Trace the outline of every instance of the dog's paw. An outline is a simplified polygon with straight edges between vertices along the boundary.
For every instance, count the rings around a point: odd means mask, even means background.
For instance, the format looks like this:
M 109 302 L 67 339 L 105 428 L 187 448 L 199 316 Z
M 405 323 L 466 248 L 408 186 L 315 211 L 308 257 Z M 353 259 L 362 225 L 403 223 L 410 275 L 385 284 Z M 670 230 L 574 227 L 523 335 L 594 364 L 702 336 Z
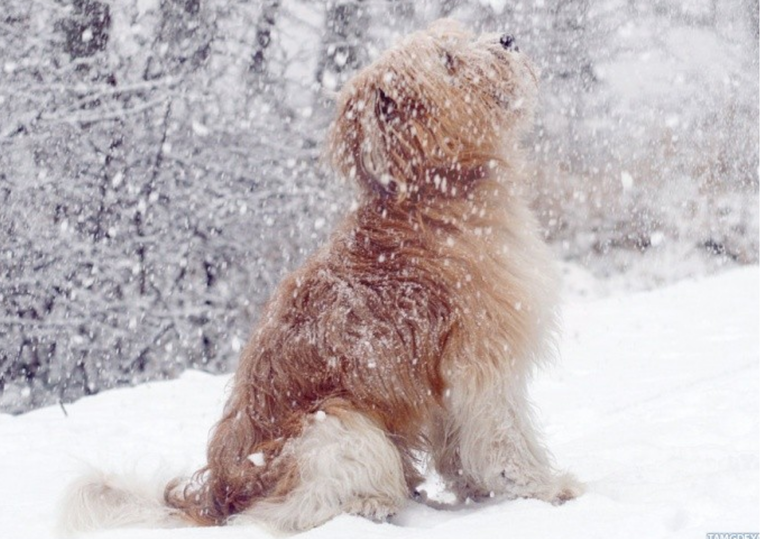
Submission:
M 478 502 L 505 494 L 504 490 L 500 488 L 500 485 L 493 489 L 483 486 L 478 485 L 473 481 L 467 481 L 464 477 L 460 476 L 455 480 L 447 482 L 447 487 L 456 497 L 458 503 Z
M 377 522 L 384 522 L 397 513 L 400 508 L 398 504 L 389 497 L 373 497 L 369 498 L 356 498 L 345 505 L 343 509 L 347 513 L 361 516 Z
M 534 477 L 526 481 L 516 481 L 505 477 L 505 495 L 510 498 L 528 498 L 541 500 L 556 505 L 560 505 L 581 495 L 585 488 L 572 474 L 566 473 L 556 475 L 548 473 L 538 479 Z
M 585 490 L 583 484 L 577 480 L 575 476 L 569 473 L 566 473 L 555 476 L 552 482 L 542 494 L 544 495 L 538 497 L 554 505 L 560 505 L 581 495 Z

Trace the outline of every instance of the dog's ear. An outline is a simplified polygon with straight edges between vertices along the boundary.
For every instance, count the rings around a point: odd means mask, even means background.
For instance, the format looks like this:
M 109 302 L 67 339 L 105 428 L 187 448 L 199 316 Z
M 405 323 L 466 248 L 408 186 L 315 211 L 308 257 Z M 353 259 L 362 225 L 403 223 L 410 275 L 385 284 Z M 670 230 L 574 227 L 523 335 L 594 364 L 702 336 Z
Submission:
M 391 121 L 398 117 L 399 111 L 397 103 L 385 93 L 382 89 L 378 89 L 376 99 L 376 112 L 379 118 L 386 122 Z

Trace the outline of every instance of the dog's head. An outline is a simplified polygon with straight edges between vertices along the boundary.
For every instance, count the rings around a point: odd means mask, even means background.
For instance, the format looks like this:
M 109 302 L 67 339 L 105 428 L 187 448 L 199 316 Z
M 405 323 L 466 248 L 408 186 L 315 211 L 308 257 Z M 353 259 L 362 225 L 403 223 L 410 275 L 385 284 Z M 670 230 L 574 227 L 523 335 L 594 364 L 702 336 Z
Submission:
M 466 191 L 466 183 L 486 174 L 503 159 L 507 148 L 515 145 L 520 131 L 530 123 L 537 90 L 537 79 L 529 62 L 516 45 L 514 38 L 505 34 L 474 36 L 452 21 L 443 20 L 435 23 L 427 30 L 413 34 L 356 75 L 343 89 L 338 99 L 337 116 L 331 128 L 328 150 L 332 163 L 340 174 L 359 182 L 365 192 L 387 197 L 407 199 L 429 192 L 450 196 Z

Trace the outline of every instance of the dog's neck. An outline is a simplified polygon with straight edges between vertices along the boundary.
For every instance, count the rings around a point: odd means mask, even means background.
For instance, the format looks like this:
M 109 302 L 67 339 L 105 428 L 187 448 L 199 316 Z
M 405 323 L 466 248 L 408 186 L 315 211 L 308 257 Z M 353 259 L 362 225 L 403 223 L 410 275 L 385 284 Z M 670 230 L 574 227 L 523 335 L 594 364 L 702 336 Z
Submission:
M 400 204 L 407 208 L 422 208 L 452 203 L 459 199 L 472 199 L 478 190 L 492 182 L 503 182 L 511 175 L 502 162 L 495 160 L 486 165 L 466 168 L 457 165 L 432 167 L 426 169 L 413 178 L 386 178 L 382 180 L 373 178 L 366 178 L 359 184 L 370 188 L 363 190 L 362 195 L 366 202 L 387 208 Z
M 439 168 L 430 169 L 423 178 L 417 179 L 405 193 L 398 193 L 392 190 L 380 189 L 363 194 L 356 217 L 366 223 L 373 221 L 386 224 L 381 229 L 398 225 L 407 226 L 415 223 L 419 226 L 431 227 L 446 231 L 464 233 L 488 227 L 498 227 L 504 219 L 505 214 L 515 197 L 514 182 L 509 179 L 510 170 L 495 164 L 471 169 Z M 377 228 L 371 225 L 370 230 Z

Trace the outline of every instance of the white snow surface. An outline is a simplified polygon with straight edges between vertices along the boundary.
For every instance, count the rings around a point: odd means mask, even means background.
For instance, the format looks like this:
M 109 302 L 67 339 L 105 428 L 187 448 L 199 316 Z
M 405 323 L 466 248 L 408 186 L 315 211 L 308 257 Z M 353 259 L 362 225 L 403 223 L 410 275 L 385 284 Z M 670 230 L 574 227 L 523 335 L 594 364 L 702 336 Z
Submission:
M 614 295 L 601 299 L 570 299 L 564 309 L 564 335 L 559 363 L 537 375 L 532 392 L 545 427 L 547 441 L 559 465 L 573 472 L 588 485 L 585 495 L 558 507 L 532 500 L 497 500 L 448 511 L 437 510 L 412 502 L 388 523 L 379 524 L 347 514 L 301 535 L 305 538 L 436 538 L 484 537 L 545 538 L 703 538 L 707 532 L 757 532 L 760 528 L 760 477 L 759 274 L 756 266 L 644 293 Z M 67 415 L 57 405 L 18 416 L 0 415 L 0 535 L 14 539 L 54 537 L 57 502 L 65 485 L 90 464 L 108 471 L 140 474 L 158 481 L 193 471 L 202 463 L 208 430 L 219 417 L 229 377 L 189 372 L 176 381 L 153 383 L 99 394 L 66 406 Z M 265 528 L 246 526 L 220 528 L 109 530 L 90 534 L 98 538 L 275 538 Z

